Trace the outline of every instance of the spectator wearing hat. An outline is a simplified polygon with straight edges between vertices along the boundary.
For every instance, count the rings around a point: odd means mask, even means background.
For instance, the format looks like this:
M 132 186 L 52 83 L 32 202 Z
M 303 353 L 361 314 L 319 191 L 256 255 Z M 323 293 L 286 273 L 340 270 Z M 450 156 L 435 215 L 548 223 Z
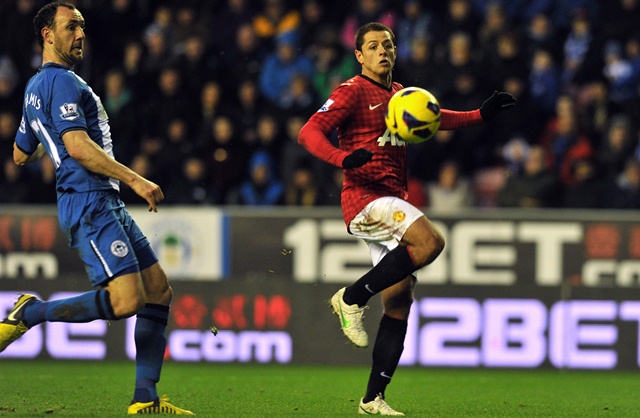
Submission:
M 259 88 L 262 95 L 269 101 L 280 108 L 286 107 L 286 103 L 281 102 L 284 93 L 288 91 L 294 79 L 299 76 L 303 76 L 310 80 L 313 76 L 314 72 L 314 65 L 312 60 L 306 55 L 299 52 L 298 45 L 299 38 L 297 32 L 290 31 L 281 34 L 277 37 L 276 44 L 276 50 L 265 58 L 263 69 L 259 77 Z

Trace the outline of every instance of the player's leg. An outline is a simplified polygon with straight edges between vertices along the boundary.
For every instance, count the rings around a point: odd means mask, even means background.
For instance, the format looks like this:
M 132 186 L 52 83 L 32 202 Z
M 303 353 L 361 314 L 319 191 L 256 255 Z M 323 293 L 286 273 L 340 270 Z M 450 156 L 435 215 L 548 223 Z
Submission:
M 136 379 L 133 399 L 137 402 L 152 402 L 158 398 L 156 387 L 160 377 L 166 346 L 166 330 L 169 314 L 169 306 L 172 295 L 166 275 L 158 262 L 142 271 L 143 281 L 147 298 L 147 304 L 137 313 L 134 334 L 136 349 Z
M 157 391 L 157 384 L 160 380 L 167 340 L 166 335 L 166 330 L 169 314 L 169 308 L 173 294 L 166 275 L 150 246 L 147 245 L 137 251 L 141 266 L 148 266 L 141 271 L 147 303 L 137 314 L 134 332 L 134 339 L 136 347 L 136 378 L 133 399 L 128 409 L 128 414 L 138 414 L 161 413 L 189 415 L 194 415 L 191 411 L 185 410 L 170 404 L 166 397 L 159 397 Z
M 444 246 L 444 240 L 441 234 L 419 209 L 401 199 L 393 197 L 382 197 L 370 203 L 356 216 L 349 226 L 351 232 L 369 245 L 374 263 L 374 267 L 352 285 L 341 289 L 332 296 L 331 305 L 340 320 L 343 332 L 355 346 L 364 348 L 368 346 L 368 336 L 363 326 L 364 307 L 372 296 L 401 281 L 421 267 L 432 262 L 440 253 Z
M 67 194 L 60 198 L 58 214 L 61 226 L 68 238 L 71 248 L 76 250 L 84 263 L 93 287 L 103 287 L 102 289 L 86 292 L 73 297 L 47 301 L 42 301 L 31 295 L 22 295 L 9 313 L 7 317 L 0 325 L 0 352 L 30 328 L 45 321 L 82 323 L 100 319 L 113 320 L 131 316 L 145 304 L 145 296 L 137 259 L 132 249 L 132 245 L 116 214 L 119 203 L 111 193 L 100 193 L 89 193 Z
M 385 391 L 397 367 L 403 350 L 410 308 L 413 301 L 413 291 L 415 280 L 414 276 L 409 276 L 400 282 L 382 291 L 382 296 L 384 311 L 378 330 L 372 353 L 372 366 L 365 396 L 360 400 L 359 413 L 392 416 L 403 416 L 404 414 L 393 409 L 385 400 Z
M 381 292 L 384 311 L 380 322 L 372 353 L 372 366 L 366 392 L 361 403 L 372 407 L 377 403 L 384 401 L 385 389 L 390 382 L 397 367 L 403 351 L 410 309 L 413 302 L 413 290 L 416 280 L 414 276 L 410 276 Z
M 346 304 L 364 306 L 372 296 L 399 282 L 420 268 L 433 262 L 442 251 L 444 247 L 444 238 L 438 229 L 426 217 L 422 212 L 405 201 L 395 198 L 382 198 L 371 203 L 376 204 L 368 206 L 370 219 L 364 219 L 364 226 L 369 221 L 369 230 L 371 220 L 380 224 L 380 237 L 373 236 L 363 239 L 377 239 L 381 242 L 395 241 L 395 246 L 399 241 L 402 245 L 397 246 L 386 254 L 372 269 L 350 286 L 345 289 L 343 299 Z M 350 228 L 354 227 L 353 222 Z

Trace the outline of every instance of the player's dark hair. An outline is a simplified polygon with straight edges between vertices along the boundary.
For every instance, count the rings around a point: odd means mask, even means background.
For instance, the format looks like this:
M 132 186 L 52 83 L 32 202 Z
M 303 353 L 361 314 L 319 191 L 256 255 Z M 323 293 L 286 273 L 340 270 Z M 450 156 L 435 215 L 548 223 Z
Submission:
M 61 1 L 48 3 L 39 10 L 33 20 L 33 24 L 37 40 L 41 48 L 44 46 L 44 40 L 41 32 L 44 27 L 55 29 L 55 16 L 59 7 L 61 6 L 66 7 L 71 10 L 75 10 L 77 8 L 72 4 Z
M 369 22 L 360 27 L 357 31 L 355 37 L 355 45 L 357 50 L 362 51 L 362 47 L 364 43 L 364 37 L 366 33 L 373 31 L 385 31 L 389 32 L 392 41 L 395 46 L 395 35 L 391 29 L 387 26 L 381 23 L 377 22 Z

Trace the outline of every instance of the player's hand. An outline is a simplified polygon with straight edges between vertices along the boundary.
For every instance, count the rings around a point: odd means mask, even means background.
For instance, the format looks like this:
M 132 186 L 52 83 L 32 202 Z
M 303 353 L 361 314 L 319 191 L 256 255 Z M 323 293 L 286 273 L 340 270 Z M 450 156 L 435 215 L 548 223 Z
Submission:
M 513 108 L 516 104 L 516 99 L 510 94 L 506 92 L 502 92 L 494 91 L 491 97 L 484 101 L 480 109 L 480 113 L 482 118 L 485 122 L 489 122 L 499 115 L 503 111 Z
M 141 197 L 146 200 L 149 205 L 148 210 L 149 211 L 157 212 L 157 204 L 164 199 L 164 195 L 160 187 L 156 184 L 148 180 L 143 177 L 139 176 L 137 180 L 131 184 L 131 186 L 135 193 Z
M 361 148 L 356 150 L 343 159 L 342 166 L 345 169 L 351 169 L 360 167 L 368 162 L 372 159 L 373 153 L 367 149 Z

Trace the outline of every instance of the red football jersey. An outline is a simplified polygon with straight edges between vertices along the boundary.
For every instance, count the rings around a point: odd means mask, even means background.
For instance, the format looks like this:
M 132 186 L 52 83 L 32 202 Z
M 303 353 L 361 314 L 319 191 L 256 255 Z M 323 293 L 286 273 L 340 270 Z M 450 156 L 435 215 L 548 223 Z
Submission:
M 385 114 L 390 97 L 404 86 L 395 82 L 388 88 L 362 75 L 357 75 L 343 83 L 335 89 L 322 107 L 314 114 L 300 131 L 299 142 L 315 156 L 336 166 L 340 166 L 345 157 L 356 149 L 365 148 L 374 153 L 371 161 L 358 168 L 346 170 L 341 199 L 343 217 L 347 225 L 369 202 L 384 196 L 395 196 L 406 200 L 408 196 L 407 185 L 407 144 L 390 133 L 385 124 Z M 479 110 L 469 112 L 442 111 L 441 129 L 451 129 L 481 123 Z M 338 131 L 339 149 L 335 148 L 327 139 L 334 130 Z

